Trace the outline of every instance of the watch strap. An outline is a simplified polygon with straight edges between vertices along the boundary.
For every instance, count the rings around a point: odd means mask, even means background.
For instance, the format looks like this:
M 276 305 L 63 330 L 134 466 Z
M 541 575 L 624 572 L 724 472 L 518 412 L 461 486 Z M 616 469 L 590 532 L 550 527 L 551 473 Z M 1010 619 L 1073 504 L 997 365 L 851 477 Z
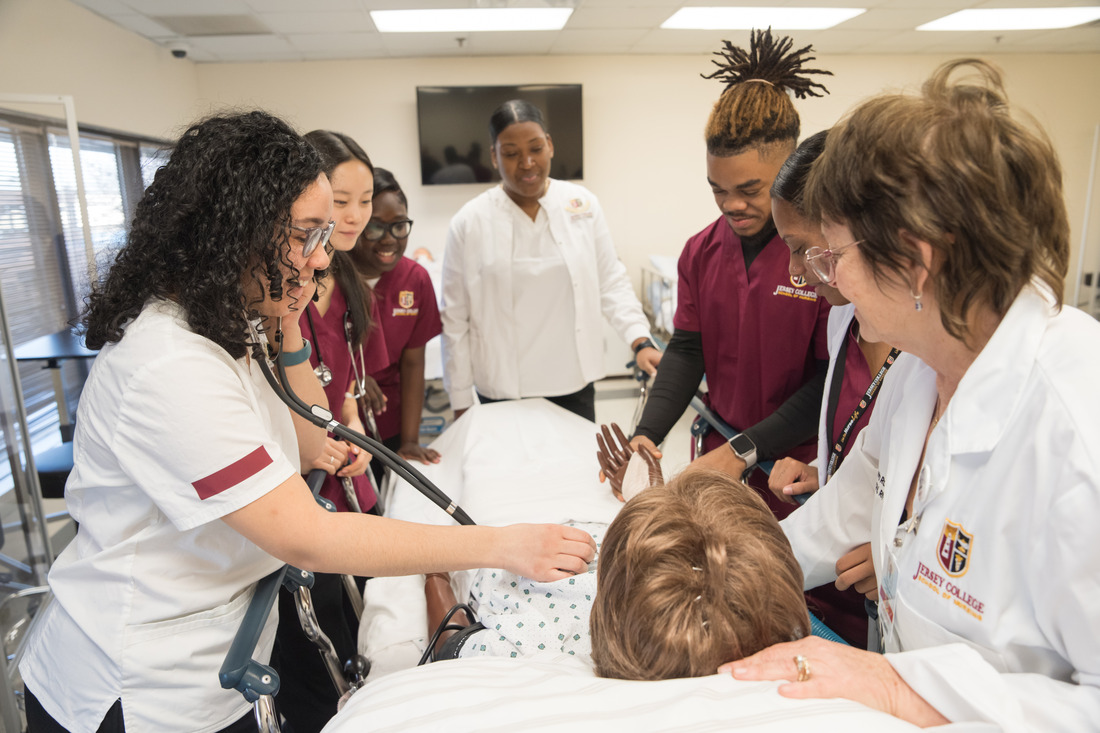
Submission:
M 312 353 L 312 347 L 309 340 L 303 339 L 304 344 L 302 348 L 296 351 L 290 352 L 284 351 L 279 354 L 279 359 L 281 364 L 288 367 L 297 365 L 307 361 Z

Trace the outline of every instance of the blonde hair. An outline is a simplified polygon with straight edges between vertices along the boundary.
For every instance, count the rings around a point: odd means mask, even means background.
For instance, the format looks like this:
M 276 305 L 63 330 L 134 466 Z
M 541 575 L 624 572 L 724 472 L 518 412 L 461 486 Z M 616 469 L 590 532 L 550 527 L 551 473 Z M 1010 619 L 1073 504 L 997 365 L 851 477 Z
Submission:
M 830 131 L 823 154 L 815 164 L 806 183 L 806 203 L 816 216 L 848 226 L 876 278 L 884 275 L 903 282 L 902 272 L 920 263 L 919 253 L 899 235 L 905 231 L 935 248 L 937 265 L 931 281 L 945 330 L 962 341 L 969 337 L 968 315 L 975 306 L 985 306 L 1002 317 L 1023 287 L 1035 276 L 1041 279 L 1061 301 L 1069 254 L 1069 227 L 1063 198 L 1060 166 L 1050 141 L 1037 125 L 1033 129 L 1012 117 L 999 69 L 979 59 L 959 59 L 941 65 L 924 85 L 921 94 L 889 94 L 861 103 Z M 952 80 L 955 72 L 965 69 L 975 72 L 972 79 Z
M 752 654 L 772 644 L 799 638 L 811 631 L 802 589 L 802 574 L 783 532 L 768 507 L 753 490 L 722 472 L 691 468 L 664 485 L 647 489 L 628 503 L 607 529 L 598 568 L 598 589 L 590 620 L 594 665 L 600 677 L 645 680 L 712 675 L 720 664 Z

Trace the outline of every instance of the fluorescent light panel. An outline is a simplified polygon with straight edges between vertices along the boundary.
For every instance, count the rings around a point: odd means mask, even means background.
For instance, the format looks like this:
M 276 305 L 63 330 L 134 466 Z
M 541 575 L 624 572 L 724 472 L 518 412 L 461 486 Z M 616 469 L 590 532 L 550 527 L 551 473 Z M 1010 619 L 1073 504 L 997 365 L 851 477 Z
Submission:
M 660 25 L 662 29 L 723 30 L 766 28 L 770 27 L 780 30 L 802 30 L 830 28 L 865 12 L 865 8 L 793 7 L 683 7 Z
M 406 33 L 417 32 L 533 31 L 561 30 L 572 13 L 572 8 L 470 8 L 463 9 L 385 10 L 370 11 L 373 21 L 380 32 Z
M 1100 7 L 1058 7 L 1056 8 L 991 8 L 962 10 L 917 27 L 917 31 L 985 31 L 1040 30 L 1066 28 L 1079 25 L 1100 19 Z

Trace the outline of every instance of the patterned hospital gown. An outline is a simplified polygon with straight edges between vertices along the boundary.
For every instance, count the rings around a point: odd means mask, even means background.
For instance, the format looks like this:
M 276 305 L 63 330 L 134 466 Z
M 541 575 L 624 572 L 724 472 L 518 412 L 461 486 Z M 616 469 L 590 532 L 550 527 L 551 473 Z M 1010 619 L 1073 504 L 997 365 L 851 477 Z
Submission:
M 596 590 L 596 570 L 600 545 L 607 525 L 602 523 L 565 522 L 566 526 L 573 526 L 588 532 L 597 543 L 597 555 L 584 574 L 556 581 L 542 583 L 499 569 L 485 569 L 476 571 L 471 588 L 471 604 L 486 629 L 472 635 L 461 648 L 458 657 L 491 656 L 515 657 L 546 652 L 568 654 L 590 659 L 589 617 Z

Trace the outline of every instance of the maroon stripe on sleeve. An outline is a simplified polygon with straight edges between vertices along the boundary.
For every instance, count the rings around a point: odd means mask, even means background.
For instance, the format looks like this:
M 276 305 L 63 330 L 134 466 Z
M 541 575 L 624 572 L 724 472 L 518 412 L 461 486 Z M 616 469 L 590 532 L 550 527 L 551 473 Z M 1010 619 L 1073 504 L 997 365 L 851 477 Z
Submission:
M 268 465 L 272 464 L 273 460 L 264 447 L 260 447 L 242 458 L 208 476 L 193 482 L 193 486 L 201 501 L 212 497 L 238 484 L 257 473 Z

